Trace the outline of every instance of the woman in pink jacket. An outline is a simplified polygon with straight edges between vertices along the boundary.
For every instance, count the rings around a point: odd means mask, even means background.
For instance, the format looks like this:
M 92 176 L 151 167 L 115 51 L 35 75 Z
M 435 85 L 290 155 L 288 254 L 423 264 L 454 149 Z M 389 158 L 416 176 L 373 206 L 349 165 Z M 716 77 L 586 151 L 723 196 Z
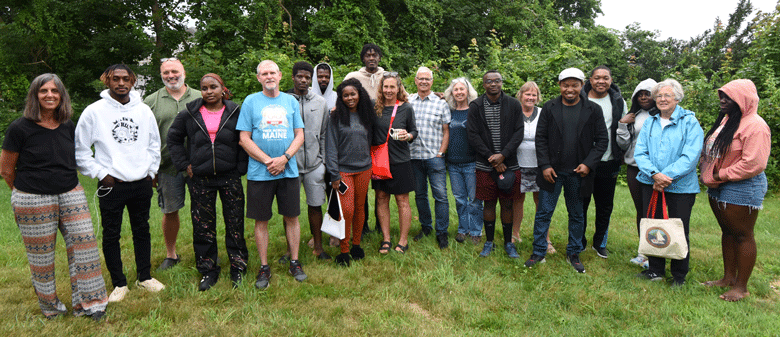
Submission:
M 729 291 L 722 294 L 719 298 L 729 301 L 737 301 L 749 295 L 747 284 L 756 260 L 756 247 L 754 237 L 754 226 L 767 189 L 767 180 L 764 173 L 770 153 L 770 131 L 768 125 L 757 113 L 759 99 L 754 83 L 746 79 L 738 79 L 730 82 L 719 89 L 720 105 L 720 113 L 715 123 L 706 136 L 701 161 L 701 179 L 708 188 L 710 205 L 722 231 L 722 250 L 724 266 L 724 274 L 723 279 L 702 283 L 706 286 L 731 287 Z

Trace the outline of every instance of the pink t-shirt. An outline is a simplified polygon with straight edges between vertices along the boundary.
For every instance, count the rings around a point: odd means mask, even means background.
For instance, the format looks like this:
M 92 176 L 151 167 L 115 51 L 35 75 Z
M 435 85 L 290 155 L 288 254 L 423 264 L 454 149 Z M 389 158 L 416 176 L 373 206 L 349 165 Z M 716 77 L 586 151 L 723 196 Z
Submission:
M 221 118 L 225 110 L 225 105 L 219 110 L 214 112 L 209 110 L 204 106 L 201 106 L 199 110 L 205 123 L 209 136 L 213 144 L 215 140 Z

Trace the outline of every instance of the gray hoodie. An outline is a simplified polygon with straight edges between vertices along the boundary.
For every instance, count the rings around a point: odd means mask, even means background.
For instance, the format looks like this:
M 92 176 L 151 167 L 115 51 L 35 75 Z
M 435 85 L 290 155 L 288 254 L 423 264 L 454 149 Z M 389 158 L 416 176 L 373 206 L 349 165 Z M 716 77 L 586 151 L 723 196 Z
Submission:
M 301 96 L 291 92 L 289 93 L 297 99 L 300 105 L 301 116 L 304 122 L 304 143 L 295 155 L 298 164 L 299 174 L 304 174 L 312 171 L 317 168 L 323 163 L 325 135 L 327 126 L 328 111 L 326 102 L 324 98 L 315 94 L 311 90 L 305 95 Z
M 335 107 L 337 95 L 333 88 L 334 87 L 332 67 L 326 63 L 320 63 L 315 66 L 314 69 L 312 85 L 309 91 L 315 94 L 324 98 L 327 104 L 328 111 Z M 318 69 L 322 65 L 328 65 L 330 70 L 330 80 L 328 85 L 324 92 L 321 90 L 316 78 Z
M 618 145 L 624 152 L 624 162 L 628 165 L 636 167 L 637 165 L 634 159 L 634 151 L 638 137 L 643 124 L 650 115 L 650 113 L 643 109 L 641 109 L 636 112 L 635 121 L 629 125 L 625 123 L 618 123 L 618 127 L 616 131 L 616 140 Z M 655 80 L 648 78 L 638 84 L 633 93 L 631 98 L 631 102 L 640 90 L 652 91 L 657 83 Z

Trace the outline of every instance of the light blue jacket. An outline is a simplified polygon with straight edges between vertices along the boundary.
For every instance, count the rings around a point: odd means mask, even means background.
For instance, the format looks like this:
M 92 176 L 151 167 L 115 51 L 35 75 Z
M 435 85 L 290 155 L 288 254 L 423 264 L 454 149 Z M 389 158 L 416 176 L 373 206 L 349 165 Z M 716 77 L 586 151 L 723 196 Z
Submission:
M 696 170 L 703 144 L 703 131 L 693 112 L 682 108 L 678 104 L 670 118 L 670 124 L 662 128 L 660 122 L 660 114 L 648 118 L 643 125 L 635 148 L 634 157 L 640 172 L 637 176 L 637 180 L 642 183 L 652 185 L 654 181 L 651 176 L 660 172 L 674 180 L 664 191 L 672 193 L 699 193 L 700 191 Z

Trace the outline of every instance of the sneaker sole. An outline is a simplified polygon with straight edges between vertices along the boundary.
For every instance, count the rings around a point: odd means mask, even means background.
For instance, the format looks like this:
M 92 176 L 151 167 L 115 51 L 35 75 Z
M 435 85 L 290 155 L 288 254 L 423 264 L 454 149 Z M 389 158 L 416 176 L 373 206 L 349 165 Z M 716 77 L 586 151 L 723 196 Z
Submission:
M 608 255 L 604 255 L 599 252 L 595 247 L 592 247 L 592 248 L 596 253 L 597 256 L 604 259 L 608 259 Z

